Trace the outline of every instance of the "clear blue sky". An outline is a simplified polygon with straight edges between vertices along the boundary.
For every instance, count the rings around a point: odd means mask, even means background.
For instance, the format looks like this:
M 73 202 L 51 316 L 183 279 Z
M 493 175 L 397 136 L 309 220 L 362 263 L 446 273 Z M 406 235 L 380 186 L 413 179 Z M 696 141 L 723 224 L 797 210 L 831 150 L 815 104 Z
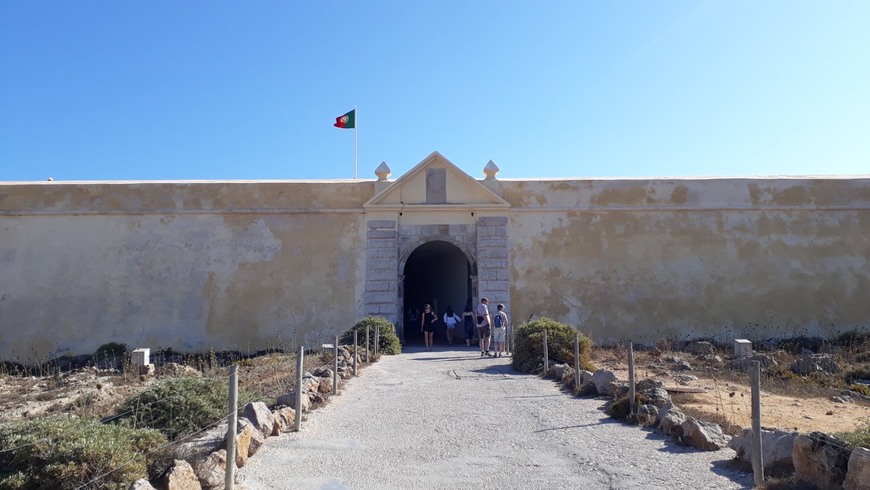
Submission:
M 92 1 L 0 0 L 0 180 L 235 179 L 324 179 L 353 177 L 353 131 L 331 127 L 338 115 L 358 106 L 360 178 L 371 178 L 380 161 L 388 162 L 396 178 L 436 149 L 475 178 L 490 158 L 501 167 L 500 177 L 613 177 L 870 173 L 870 1 L 645 1 L 314 1 Z

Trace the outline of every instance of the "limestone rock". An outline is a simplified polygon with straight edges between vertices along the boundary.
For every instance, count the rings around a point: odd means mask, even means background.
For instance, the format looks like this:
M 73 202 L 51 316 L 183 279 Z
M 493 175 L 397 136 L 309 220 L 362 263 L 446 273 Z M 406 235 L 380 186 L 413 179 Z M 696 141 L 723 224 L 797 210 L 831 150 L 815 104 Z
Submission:
M 158 376 L 171 377 L 179 377 L 183 376 L 190 377 L 202 377 L 202 373 L 196 369 L 185 365 L 170 362 L 163 365 L 156 369 L 155 372 Z
M 313 376 L 321 378 L 327 378 L 331 379 L 333 376 L 333 370 L 325 367 L 317 367 L 312 373 Z
M 870 490 L 870 449 L 861 447 L 854 448 L 848 462 L 848 469 L 843 486 L 844 490 Z
M 548 375 L 554 378 L 554 379 L 561 380 L 562 377 L 565 370 L 569 368 L 567 364 L 554 364 L 552 367 L 551 365 Z
M 612 371 L 604 370 L 596 370 L 592 377 L 592 380 L 599 394 L 606 395 L 611 395 L 611 384 L 619 381 Z
M 830 354 L 812 354 L 805 355 L 791 364 L 790 369 L 797 374 L 804 375 L 818 372 L 827 374 L 838 373 L 842 370 Z
M 663 433 L 679 441 L 683 434 L 682 424 L 686 421 L 686 415 L 677 407 L 670 404 L 659 410 L 659 429 Z
M 321 378 L 315 376 L 307 372 L 303 373 L 302 382 L 302 388 L 303 392 L 310 392 L 315 393 L 319 391 L 319 386 Z
M 220 448 L 225 448 L 227 431 L 227 423 L 222 423 L 211 429 L 206 430 L 189 440 L 179 444 L 173 452 L 173 458 L 186 460 L 192 464 L 196 461 L 203 460 L 212 452 Z
M 284 407 L 273 411 L 273 417 L 276 421 L 279 432 L 290 432 L 295 430 L 295 410 Z M 273 436 L 278 435 L 273 429 Z
M 636 385 L 636 392 L 642 392 L 654 388 L 660 388 L 664 386 L 663 382 L 656 379 L 648 378 L 637 382 Z
M 723 433 L 719 425 L 711 422 L 700 421 L 693 418 L 689 418 L 681 424 L 683 434 L 681 442 L 701 450 L 710 451 L 715 451 L 727 447 L 729 440 Z
M 647 403 L 654 406 L 659 409 L 663 408 L 667 405 L 671 404 L 672 400 L 670 394 L 663 388 L 658 387 L 654 388 L 648 389 L 639 392 L 646 396 L 648 400 Z
M 685 346 L 684 350 L 689 353 L 698 355 L 711 354 L 715 352 L 713 345 L 709 342 L 703 341 L 694 341 Z
M 655 405 L 645 404 L 637 408 L 636 420 L 639 426 L 653 426 L 657 424 L 657 422 L 659 411 Z
M 135 481 L 130 486 L 127 490 L 156 490 L 151 484 L 148 480 L 143 478 Z
M 794 440 L 799 434 L 795 432 L 787 432 L 778 430 L 762 429 L 762 457 L 764 469 L 791 473 L 794 469 L 792 458 Z M 752 447 L 753 433 L 751 427 L 743 430 L 741 434 L 732 438 L 728 446 L 736 451 L 737 457 L 748 463 L 752 463 Z
M 296 395 L 295 391 L 291 391 L 286 394 L 279 396 L 277 399 L 277 404 L 287 406 L 293 409 L 296 409 Z M 309 412 L 311 405 L 311 399 L 307 394 L 303 392 L 301 399 L 301 408 L 303 412 Z
M 799 435 L 794 441 L 792 459 L 798 479 L 815 485 L 822 488 L 839 488 L 844 482 L 848 468 L 850 452 L 846 447 L 846 443 L 840 439 L 820 432 L 811 432 L 813 433 Z
M 587 383 L 588 383 L 592 382 L 593 374 L 592 372 L 585 370 L 581 370 L 580 373 L 580 382 L 581 386 Z
M 252 429 L 247 449 L 247 457 L 253 456 L 265 443 L 266 436 L 264 436 L 247 418 L 239 418 L 237 428 L 237 433 L 241 433 L 246 427 L 250 427 Z
M 271 412 L 266 404 L 262 402 L 250 402 L 243 408 L 243 417 L 247 419 L 253 424 L 254 428 L 260 432 L 264 436 L 269 436 L 272 434 L 274 423 L 274 419 Z
M 187 461 L 181 460 L 174 460 L 172 465 L 158 483 L 159 490 L 201 490 L 201 486 L 198 478 L 193 468 Z
M 201 485 L 204 490 L 215 490 L 223 488 L 225 482 L 226 450 L 221 449 L 210 454 L 204 459 L 193 464 L 194 471 L 199 479 Z
M 753 361 L 759 361 L 762 369 L 779 365 L 774 358 L 766 354 L 756 354 L 752 356 L 733 359 L 725 364 L 726 369 L 745 371 L 751 368 Z

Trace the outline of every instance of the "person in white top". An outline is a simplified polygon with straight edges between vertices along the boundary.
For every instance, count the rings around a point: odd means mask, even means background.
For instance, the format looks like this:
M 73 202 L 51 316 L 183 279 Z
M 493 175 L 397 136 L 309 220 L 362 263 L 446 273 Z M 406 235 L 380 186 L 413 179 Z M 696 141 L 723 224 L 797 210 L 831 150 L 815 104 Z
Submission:
M 451 306 L 448 306 L 443 316 L 443 320 L 446 327 L 446 334 L 449 346 L 452 345 L 453 334 L 456 326 L 461 320 L 459 316 L 455 314 Z
M 507 331 L 509 323 L 508 318 L 504 310 L 505 306 L 502 304 L 498 304 L 496 313 L 493 317 L 492 340 L 494 344 L 494 357 L 501 357 L 504 352 Z

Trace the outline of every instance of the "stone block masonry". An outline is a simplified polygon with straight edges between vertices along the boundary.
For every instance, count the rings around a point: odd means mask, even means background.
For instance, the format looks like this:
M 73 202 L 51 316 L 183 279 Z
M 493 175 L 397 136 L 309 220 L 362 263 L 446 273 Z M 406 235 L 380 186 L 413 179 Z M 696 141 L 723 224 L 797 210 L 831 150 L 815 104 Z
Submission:
M 507 217 L 482 217 L 477 220 L 477 250 L 479 259 L 478 266 L 478 287 L 479 297 L 485 297 L 489 299 L 490 310 L 495 312 L 495 306 L 499 303 L 504 304 L 506 312 L 510 313 L 510 301 L 508 231 L 509 222 Z
M 364 299 L 364 315 L 370 315 L 383 316 L 392 321 L 396 321 L 398 315 L 397 306 L 397 268 L 396 270 L 398 248 L 397 244 L 398 236 L 396 220 L 372 220 L 367 223 L 366 242 L 366 274 Z

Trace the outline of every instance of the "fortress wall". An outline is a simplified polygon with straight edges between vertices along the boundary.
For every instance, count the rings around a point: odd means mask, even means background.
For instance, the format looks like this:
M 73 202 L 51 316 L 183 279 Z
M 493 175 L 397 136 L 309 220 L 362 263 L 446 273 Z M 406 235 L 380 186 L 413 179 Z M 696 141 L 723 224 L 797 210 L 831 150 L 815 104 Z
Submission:
M 529 315 L 548 316 L 578 326 L 603 343 L 624 339 L 650 343 L 660 338 L 717 337 L 726 340 L 735 336 L 755 338 L 806 334 L 824 336 L 870 323 L 870 178 L 849 179 L 733 179 L 634 181 L 501 181 L 503 197 L 513 204 L 511 215 L 511 282 L 512 314 L 515 321 L 529 319 Z
M 68 353 L 93 353 L 100 344 L 115 340 L 132 346 L 165 347 L 193 351 L 233 349 L 255 350 L 303 341 L 318 343 L 351 326 L 361 303 L 364 266 L 362 203 L 372 195 L 373 182 L 325 183 L 138 183 L 134 184 L 64 183 L 0 185 L 0 346 L 0 358 L 37 360 Z

